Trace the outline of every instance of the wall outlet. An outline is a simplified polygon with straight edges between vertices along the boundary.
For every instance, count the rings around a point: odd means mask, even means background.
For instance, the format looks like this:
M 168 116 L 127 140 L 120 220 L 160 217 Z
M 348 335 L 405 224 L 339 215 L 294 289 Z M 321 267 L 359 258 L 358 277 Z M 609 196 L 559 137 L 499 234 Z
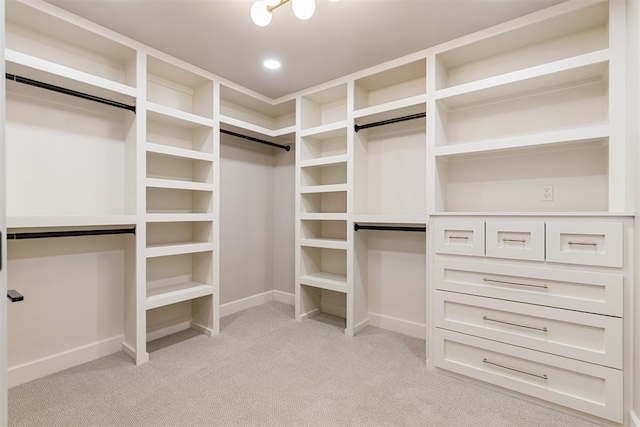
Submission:
M 543 201 L 553 201 L 553 185 L 542 185 L 541 188 L 540 200 Z

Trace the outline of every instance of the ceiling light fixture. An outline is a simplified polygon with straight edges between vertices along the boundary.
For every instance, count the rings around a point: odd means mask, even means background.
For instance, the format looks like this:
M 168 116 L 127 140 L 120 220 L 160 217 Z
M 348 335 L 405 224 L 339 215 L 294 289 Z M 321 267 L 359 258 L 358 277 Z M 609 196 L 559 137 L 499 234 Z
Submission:
M 292 2 L 292 8 L 295 16 L 302 20 L 306 20 L 312 17 L 315 11 L 315 0 L 257 0 L 251 7 L 251 18 L 256 25 L 263 27 L 267 26 L 271 22 L 273 11 L 286 3 L 290 1 Z
M 279 61 L 272 59 L 268 59 L 263 61 L 263 65 L 265 68 L 273 70 L 278 69 L 281 67 L 281 63 Z

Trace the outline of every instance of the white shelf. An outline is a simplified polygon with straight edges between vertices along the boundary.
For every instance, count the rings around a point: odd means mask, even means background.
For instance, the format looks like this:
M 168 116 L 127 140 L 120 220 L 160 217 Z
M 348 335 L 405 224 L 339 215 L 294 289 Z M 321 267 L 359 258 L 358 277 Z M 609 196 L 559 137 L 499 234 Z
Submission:
M 484 153 L 495 151 L 538 147 L 543 148 L 550 148 L 555 145 L 574 143 L 586 142 L 608 138 L 610 134 L 610 130 L 608 125 L 601 125 L 590 127 L 563 131 L 559 131 L 528 135 L 509 138 L 486 140 L 435 147 L 433 155 L 437 158 L 453 158 L 464 155 Z
M 300 187 L 300 194 L 326 193 L 347 191 L 347 184 L 334 184 L 332 185 L 323 185 Z
M 406 115 L 412 113 L 403 113 L 402 110 L 409 109 L 414 109 L 418 106 L 424 113 L 426 106 L 426 102 L 427 98 L 426 94 L 422 94 L 399 100 L 361 109 L 354 111 L 354 119 L 385 114 Z M 376 120 L 384 120 L 382 117 Z
M 367 223 L 372 224 L 417 224 L 424 225 L 428 223 L 427 215 L 376 215 L 358 214 L 352 216 L 353 222 L 361 224 Z
M 205 222 L 214 220 L 214 214 L 200 214 L 194 213 L 176 214 L 172 214 L 152 213 L 150 214 L 146 214 L 146 222 L 149 223 L 179 222 Z
M 208 191 L 213 191 L 214 187 L 213 184 L 207 183 L 203 183 L 187 181 L 182 181 L 162 179 L 150 178 L 146 178 L 146 186 L 154 188 L 174 189 L 185 190 Z
M 336 131 L 347 128 L 347 120 L 335 122 L 328 124 L 314 127 L 303 130 L 299 133 L 301 137 L 313 136 L 318 137 L 322 137 L 323 134 L 329 134 Z
M 300 245 L 306 247 L 312 247 L 328 249 L 332 249 L 347 250 L 347 243 L 345 240 L 337 239 L 322 238 L 306 239 L 304 238 L 300 240 Z
M 342 163 L 347 163 L 347 154 L 342 155 L 332 156 L 318 158 L 307 160 L 302 160 L 300 163 L 300 167 L 302 168 L 320 166 L 325 166 L 337 164 Z
M 9 73 L 73 90 L 109 99 L 115 101 L 130 104 L 134 104 L 137 94 L 137 90 L 130 86 L 58 64 L 9 49 L 5 49 L 6 72 Z
M 147 101 L 146 103 L 147 111 L 155 114 L 149 115 L 153 120 L 179 126 L 185 127 L 201 126 L 210 127 L 214 127 L 214 121 L 204 117 L 165 106 Z M 179 124 L 175 122 L 183 122 Z
M 347 220 L 347 213 L 300 213 L 300 219 L 303 220 Z
M 176 255 L 190 254 L 209 251 L 213 251 L 214 247 L 213 243 L 203 242 L 183 242 L 185 243 L 150 245 L 146 247 L 146 257 L 149 258 Z
M 7 228 L 29 228 L 52 227 L 107 226 L 122 225 L 136 225 L 137 216 L 133 215 L 107 215 L 105 216 L 7 216 L 6 221 Z
M 221 124 L 226 124 L 237 128 L 246 130 L 264 135 L 271 137 L 277 137 L 294 133 L 295 131 L 295 126 L 290 126 L 279 129 L 271 129 L 253 124 L 248 122 L 237 119 L 231 117 L 225 116 L 221 114 L 220 119 Z
M 213 161 L 214 157 L 212 153 L 207 153 L 165 145 L 147 142 L 146 145 L 146 151 L 148 152 L 170 156 L 178 157 L 187 159 L 207 161 Z
M 635 217 L 637 214 L 633 212 L 611 212 L 607 211 L 573 212 L 496 212 L 438 212 L 440 211 L 429 214 L 432 217 L 466 216 L 481 217 L 517 217 L 521 216 L 540 217 Z
M 299 277 L 301 284 L 334 291 L 346 293 L 347 289 L 347 283 L 346 276 L 327 273 L 320 272 Z
M 147 290 L 146 309 L 149 310 L 205 296 L 213 295 L 213 286 L 197 282 L 186 282 Z
M 608 74 L 609 49 L 591 53 L 497 76 L 436 91 L 435 96 L 436 101 L 450 108 L 471 105 L 496 99 L 501 99 L 544 90 L 552 90 L 573 83 L 601 80 Z

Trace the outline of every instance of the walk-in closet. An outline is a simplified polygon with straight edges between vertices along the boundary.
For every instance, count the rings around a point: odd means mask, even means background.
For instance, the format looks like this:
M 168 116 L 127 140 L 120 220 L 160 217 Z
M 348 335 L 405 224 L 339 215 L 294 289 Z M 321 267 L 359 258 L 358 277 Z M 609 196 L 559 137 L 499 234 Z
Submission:
M 131 0 L 5 0 L 1 14 L 5 76 L 0 93 L 0 291 L 8 295 L 0 304 L 0 425 L 524 425 L 601 425 L 640 427 L 640 233 L 637 212 L 640 199 L 640 0 L 379 1 L 325 0 L 271 0 L 138 2 Z

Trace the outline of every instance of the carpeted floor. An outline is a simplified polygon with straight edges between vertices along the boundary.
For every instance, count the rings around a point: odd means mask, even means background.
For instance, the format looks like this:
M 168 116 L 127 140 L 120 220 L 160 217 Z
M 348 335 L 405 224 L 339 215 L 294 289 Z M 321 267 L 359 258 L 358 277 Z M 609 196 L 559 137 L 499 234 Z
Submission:
M 300 323 L 293 321 L 293 307 L 274 302 L 223 318 L 221 335 L 212 339 L 188 330 L 149 344 L 150 362 L 136 368 L 125 354 L 120 353 L 55 374 L 11 389 L 9 395 L 9 425 L 76 426 L 111 425 L 233 426 L 240 425 L 282 426 L 553 426 L 589 426 L 587 422 L 461 380 L 425 370 L 424 341 L 369 327 L 352 339 L 347 338 L 331 317 L 326 316 Z

